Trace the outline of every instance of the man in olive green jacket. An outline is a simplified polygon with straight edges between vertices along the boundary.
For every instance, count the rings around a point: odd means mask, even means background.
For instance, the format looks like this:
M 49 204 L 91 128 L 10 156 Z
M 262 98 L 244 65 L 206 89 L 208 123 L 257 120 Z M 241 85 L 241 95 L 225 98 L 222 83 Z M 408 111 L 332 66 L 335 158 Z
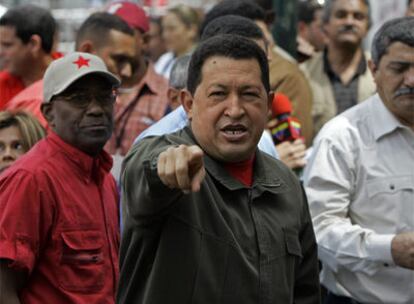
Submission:
M 123 200 L 124 230 L 120 254 L 121 272 L 118 293 L 118 303 L 166 304 L 171 303 L 264 303 L 319 303 L 319 284 L 316 245 L 305 194 L 295 175 L 280 162 L 259 151 L 257 145 L 267 119 L 268 108 L 273 96 L 270 92 L 268 65 L 265 53 L 253 41 L 234 35 L 219 35 L 202 42 L 193 53 L 189 68 L 188 91 L 182 91 L 183 105 L 190 120 L 190 125 L 173 134 L 143 139 L 130 152 L 125 161 Z

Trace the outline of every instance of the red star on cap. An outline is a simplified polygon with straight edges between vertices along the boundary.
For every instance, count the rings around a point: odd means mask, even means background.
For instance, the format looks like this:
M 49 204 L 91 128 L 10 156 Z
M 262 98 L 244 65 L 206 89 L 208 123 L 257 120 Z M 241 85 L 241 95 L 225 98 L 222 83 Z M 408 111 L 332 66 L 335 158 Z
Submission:
M 81 56 L 79 56 L 76 62 L 75 60 L 73 63 L 78 65 L 78 69 L 79 69 L 84 66 L 89 67 L 89 63 L 90 59 L 86 59 Z

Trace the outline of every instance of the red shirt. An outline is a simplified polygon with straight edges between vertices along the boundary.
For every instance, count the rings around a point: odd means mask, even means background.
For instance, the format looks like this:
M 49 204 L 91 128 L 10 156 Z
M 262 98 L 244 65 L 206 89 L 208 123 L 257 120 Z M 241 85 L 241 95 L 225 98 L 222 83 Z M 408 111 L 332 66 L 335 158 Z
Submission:
M 52 131 L 47 138 L 41 141 L 0 176 L 0 258 L 11 260 L 9 265 L 12 269 L 27 271 L 28 277 L 25 286 L 19 295 L 21 301 L 26 304 L 55 303 L 98 304 L 115 303 L 115 291 L 118 278 L 118 249 L 119 245 L 118 196 L 114 180 L 109 171 L 112 164 L 110 156 L 104 151 L 95 159 L 64 142 Z
M 25 87 L 22 81 L 17 77 L 10 74 L 9 72 L 5 71 L 1 71 L 0 74 L 0 111 L 4 110 L 7 103 L 16 95 L 25 88 Z
M 41 106 L 43 99 L 43 79 L 41 79 L 29 86 L 19 93 L 11 100 L 8 103 L 4 109 L 14 111 L 19 110 L 23 110 L 29 112 L 33 116 L 39 120 L 43 127 L 47 129 L 48 125 L 46 120 L 41 111 Z

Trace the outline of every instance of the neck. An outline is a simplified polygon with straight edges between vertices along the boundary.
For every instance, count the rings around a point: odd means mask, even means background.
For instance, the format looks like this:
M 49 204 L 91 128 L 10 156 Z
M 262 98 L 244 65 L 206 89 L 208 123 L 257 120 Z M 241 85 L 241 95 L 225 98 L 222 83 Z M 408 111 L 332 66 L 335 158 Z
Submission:
M 148 62 L 142 57 L 139 62 L 138 67 L 135 71 L 133 75 L 128 81 L 124 81 L 121 86 L 123 88 L 129 88 L 133 87 L 142 81 L 147 71 L 148 67 Z
M 336 72 L 341 72 L 347 68 L 351 66 L 357 67 L 362 57 L 362 50 L 360 46 L 350 47 L 344 48 L 343 46 L 339 46 L 331 43 L 328 47 L 328 60 L 332 68 Z
M 48 54 L 34 60 L 34 61 L 30 68 L 27 69 L 24 74 L 20 76 L 21 79 L 24 84 L 25 88 L 29 86 L 35 82 L 43 78 L 44 74 L 46 70 L 49 65 L 53 60 L 52 55 Z

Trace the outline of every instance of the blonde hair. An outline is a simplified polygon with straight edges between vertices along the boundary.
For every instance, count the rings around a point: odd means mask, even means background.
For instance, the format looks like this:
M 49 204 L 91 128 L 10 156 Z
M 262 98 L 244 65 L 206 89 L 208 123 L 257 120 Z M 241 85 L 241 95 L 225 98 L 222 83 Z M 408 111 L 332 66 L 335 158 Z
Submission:
M 14 126 L 18 127 L 22 137 L 22 144 L 25 151 L 26 152 L 32 148 L 37 142 L 46 136 L 46 132 L 38 120 L 26 112 L 20 111 L 15 112 L 7 111 L 2 111 L 0 114 L 0 129 L 4 129 L 9 127 Z
M 182 4 L 180 4 L 168 9 L 168 12 L 175 14 L 187 28 L 190 28 L 191 26 L 195 26 L 198 30 L 201 22 L 199 13 L 193 8 L 189 6 Z

